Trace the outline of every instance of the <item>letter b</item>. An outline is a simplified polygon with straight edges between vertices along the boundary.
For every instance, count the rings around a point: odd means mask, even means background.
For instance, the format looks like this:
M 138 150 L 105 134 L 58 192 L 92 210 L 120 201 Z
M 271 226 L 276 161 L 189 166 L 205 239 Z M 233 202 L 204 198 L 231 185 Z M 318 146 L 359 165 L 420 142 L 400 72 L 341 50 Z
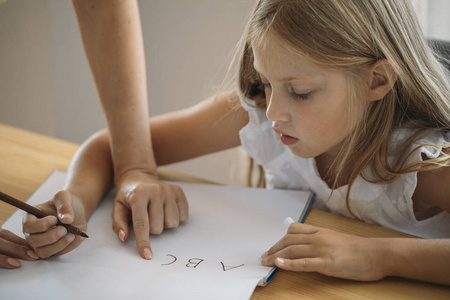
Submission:
M 189 258 L 187 265 L 186 263 L 186 267 L 191 268 L 196 268 L 199 264 L 203 262 L 205 260 L 198 258 L 191 258 L 190 260 Z

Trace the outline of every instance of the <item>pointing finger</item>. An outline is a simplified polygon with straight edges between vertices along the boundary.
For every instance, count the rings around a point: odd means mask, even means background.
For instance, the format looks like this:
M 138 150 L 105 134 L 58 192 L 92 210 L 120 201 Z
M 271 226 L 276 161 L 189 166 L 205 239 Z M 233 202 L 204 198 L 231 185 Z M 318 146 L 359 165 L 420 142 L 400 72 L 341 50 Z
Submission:
M 113 231 L 118 235 L 119 239 L 123 242 L 127 240 L 129 235 L 129 224 L 131 216 L 130 215 L 130 210 L 121 203 L 120 202 L 116 200 L 114 203 L 113 211 L 112 215 L 113 223 Z
M 135 234 L 136 240 L 136 244 L 139 252 L 142 257 L 148 260 L 152 258 L 152 254 L 149 241 L 149 223 L 146 204 L 142 202 L 136 202 L 132 207 L 132 213 L 133 229 Z

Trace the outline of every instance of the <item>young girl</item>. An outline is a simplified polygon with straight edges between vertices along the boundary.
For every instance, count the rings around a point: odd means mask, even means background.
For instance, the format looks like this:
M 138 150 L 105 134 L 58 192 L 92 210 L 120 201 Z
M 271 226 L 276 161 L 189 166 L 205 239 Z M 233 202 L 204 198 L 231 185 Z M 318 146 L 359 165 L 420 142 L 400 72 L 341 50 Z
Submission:
M 275 265 L 286 270 L 316 272 L 349 279 L 369 281 L 389 276 L 400 276 L 450 285 L 450 200 L 446 197 L 450 192 L 450 174 L 448 148 L 450 121 L 450 95 L 449 82 L 442 68 L 423 39 L 418 23 L 407 1 L 394 0 L 342 1 L 318 0 L 260 0 L 256 5 L 242 39 L 237 88 L 229 93 L 222 93 L 191 108 L 150 119 L 150 126 L 156 161 L 160 166 L 241 145 L 264 169 L 268 188 L 309 189 L 317 193 L 316 208 L 432 239 L 394 238 L 361 238 L 299 223 L 291 225 L 286 235 L 262 256 L 262 265 Z M 87 220 L 110 185 L 112 170 L 108 132 L 100 132 L 83 144 L 70 167 L 67 187 L 41 207 L 64 221 L 86 229 Z M 187 218 L 187 203 L 182 191 L 171 193 L 161 201 L 141 202 L 150 193 L 164 192 L 164 188 L 155 191 L 152 186 L 137 185 L 131 178 L 125 191 L 117 199 L 133 198 L 137 201 L 116 201 L 113 214 L 113 228 L 122 240 L 126 240 L 129 234 L 128 221 L 144 232 L 144 237 L 137 237 L 137 246 L 142 256 L 149 249 L 147 233 L 160 234 L 164 228 L 176 227 Z M 55 227 L 56 217 L 37 219 L 29 215 L 23 227 L 28 241 L 41 257 L 69 252 L 82 242 L 60 227 Z M 127 208 L 120 203 L 132 203 Z

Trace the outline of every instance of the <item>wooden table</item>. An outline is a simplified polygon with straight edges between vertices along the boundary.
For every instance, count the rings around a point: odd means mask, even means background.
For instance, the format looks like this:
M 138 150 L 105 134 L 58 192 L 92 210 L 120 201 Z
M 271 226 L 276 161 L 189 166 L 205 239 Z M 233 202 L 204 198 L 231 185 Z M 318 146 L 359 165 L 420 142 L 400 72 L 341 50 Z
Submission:
M 265 287 L 257 287 L 253 295 L 252 299 L 351 299 L 450 299 L 450 288 L 448 287 L 399 278 L 387 278 L 377 282 L 366 283 L 334 278 L 314 273 L 296 273 L 279 270 L 277 274 L 269 285 Z M 74 154 L 78 148 L 78 145 L 42 135 L 0 124 L 0 190 L 24 201 L 32 194 L 54 169 L 66 170 Z M 305 223 L 333 229 L 338 231 L 366 237 L 395 237 L 408 235 L 387 229 L 340 217 L 316 210 L 312 210 L 309 214 Z M 191 182 L 206 182 L 208 181 L 166 169 L 160 167 L 159 172 L 162 179 Z M 15 208 L 0 202 L 0 223 L 2 223 L 14 212 Z

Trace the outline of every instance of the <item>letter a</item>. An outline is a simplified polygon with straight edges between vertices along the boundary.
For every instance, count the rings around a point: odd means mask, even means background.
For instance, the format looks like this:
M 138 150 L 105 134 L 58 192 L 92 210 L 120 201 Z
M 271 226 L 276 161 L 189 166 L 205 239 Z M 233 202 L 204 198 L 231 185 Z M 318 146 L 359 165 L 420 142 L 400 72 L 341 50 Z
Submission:
M 229 271 L 227 270 L 238 268 L 244 266 L 244 264 L 243 264 L 236 266 L 225 266 L 223 262 L 221 262 L 221 264 L 224 272 L 225 271 Z

